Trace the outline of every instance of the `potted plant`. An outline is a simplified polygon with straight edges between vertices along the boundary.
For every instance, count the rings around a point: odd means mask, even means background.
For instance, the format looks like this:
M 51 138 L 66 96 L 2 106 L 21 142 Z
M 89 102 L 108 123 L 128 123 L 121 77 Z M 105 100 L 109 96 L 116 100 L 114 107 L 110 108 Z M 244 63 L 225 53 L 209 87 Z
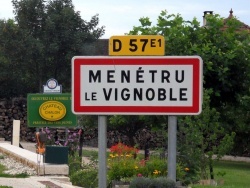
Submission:
M 47 135 L 46 147 L 45 156 L 45 163 L 62 164 L 68 164 L 68 156 L 69 154 L 73 155 L 75 151 L 77 151 L 76 147 L 77 148 L 78 147 L 77 142 L 78 144 L 79 137 L 78 133 L 74 132 L 69 132 L 71 131 L 67 130 L 66 129 L 68 137 L 64 139 L 58 137 L 58 133 L 56 129 L 55 131 L 48 129 L 50 128 L 46 128 L 45 131 L 45 132 Z

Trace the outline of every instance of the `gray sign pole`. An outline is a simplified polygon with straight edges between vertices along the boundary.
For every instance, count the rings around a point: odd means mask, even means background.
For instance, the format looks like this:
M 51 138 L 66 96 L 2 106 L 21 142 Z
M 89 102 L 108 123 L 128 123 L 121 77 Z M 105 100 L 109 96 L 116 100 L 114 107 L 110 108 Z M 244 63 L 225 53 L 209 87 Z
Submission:
M 172 180 L 176 181 L 176 155 L 177 131 L 177 116 L 168 116 L 168 178 L 172 179 Z
M 99 115 L 98 118 L 98 150 L 99 148 L 98 157 L 98 162 L 99 166 L 98 175 L 98 187 L 101 188 L 106 188 L 107 186 L 107 180 L 106 176 L 107 172 L 106 152 L 107 148 L 107 118 L 108 117 Z

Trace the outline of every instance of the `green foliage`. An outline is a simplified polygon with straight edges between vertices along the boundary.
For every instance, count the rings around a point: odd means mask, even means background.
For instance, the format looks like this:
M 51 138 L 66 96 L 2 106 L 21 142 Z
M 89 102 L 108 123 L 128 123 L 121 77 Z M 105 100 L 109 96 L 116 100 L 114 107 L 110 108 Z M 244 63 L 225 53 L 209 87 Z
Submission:
M 83 169 L 76 172 L 72 175 L 70 176 L 70 180 L 72 183 L 74 185 L 83 187 L 94 188 L 98 187 L 98 173 L 97 169 Z
M 119 181 L 128 181 L 134 178 L 135 177 L 144 177 L 155 178 L 163 176 L 167 177 L 167 161 L 165 158 L 161 158 L 159 154 L 155 153 L 156 154 L 149 156 L 151 157 L 147 160 L 143 159 L 141 155 L 136 155 L 136 158 L 133 151 L 133 150 L 128 149 L 123 147 L 119 147 L 118 149 L 114 149 L 118 147 L 111 147 L 111 152 L 108 159 L 108 180 L 110 181 L 114 180 Z M 183 181 L 185 174 L 186 174 L 185 169 L 181 164 L 178 164 L 177 173 L 178 179 L 182 179 Z M 120 150 L 125 149 L 122 151 Z M 125 151 L 130 151 L 128 152 Z
M 77 171 L 81 170 L 82 168 L 82 158 L 77 155 L 76 153 L 73 155 L 69 155 L 69 163 L 68 161 L 69 165 L 69 174 L 70 176 L 76 172 Z
M 150 179 L 152 178 L 139 177 L 135 177 L 131 182 L 129 188 L 175 188 L 176 186 L 175 181 L 169 179 L 165 177 L 161 177 Z
M 206 17 L 207 21 L 207 26 L 203 28 L 195 18 L 191 21 L 185 21 L 180 15 L 168 14 L 167 11 L 162 11 L 159 16 L 156 25 L 152 26 L 151 21 L 147 18 L 141 18 L 139 21 L 141 22 L 141 26 L 136 26 L 128 34 L 135 35 L 146 35 L 151 34 L 156 35 L 156 34 L 165 36 L 166 44 L 165 55 L 197 55 L 201 56 L 204 62 L 204 87 L 207 89 L 213 89 L 211 96 L 212 105 L 218 107 L 225 102 L 232 103 L 236 102 L 237 94 L 242 93 L 248 89 L 244 83 L 249 81 L 245 79 L 249 76 L 249 60 L 250 62 L 249 54 L 250 48 L 249 44 L 250 40 L 250 36 L 245 32 L 238 29 L 243 24 L 233 18 L 224 23 L 223 19 L 218 16 L 220 15 L 209 15 Z
M 199 55 L 203 60 L 204 88 L 211 91 L 210 96 L 210 104 L 211 108 L 215 108 L 220 114 L 216 116 L 226 132 L 236 132 L 235 140 L 237 144 L 244 147 L 234 147 L 234 153 L 248 155 L 250 150 L 249 145 L 249 134 L 250 130 L 248 125 L 250 120 L 249 112 L 250 100 L 248 100 L 250 95 L 249 91 L 250 69 L 250 36 L 248 31 L 242 31 L 241 26 L 243 24 L 234 18 L 224 20 L 218 15 L 206 15 L 207 24 L 204 28 L 195 18 L 190 21 L 186 21 L 179 15 L 170 14 L 166 11 L 162 11 L 159 16 L 155 26 L 146 16 L 140 19 L 141 25 L 133 27 L 129 34 L 134 35 L 163 35 L 166 42 L 165 55 Z
M 2 174 L 4 170 L 6 170 L 5 166 L 1 164 L 0 165 L 0 174 Z
M 18 93 L 25 93 L 25 91 L 29 86 L 24 84 L 23 78 L 19 76 L 23 74 L 24 68 L 20 64 L 18 59 L 23 58 L 23 49 L 25 48 L 24 41 L 29 39 L 23 35 L 26 35 L 20 31 L 17 25 L 15 25 L 14 20 L 0 20 L 0 71 L 1 69 L 0 76 L 0 97 L 6 97 L 6 98 L 14 96 Z
M 141 116 L 131 116 L 133 115 L 126 116 L 117 115 L 109 117 L 109 123 L 110 123 L 109 127 L 118 129 L 120 133 L 126 135 L 129 139 L 129 143 L 127 143 L 128 145 L 133 146 L 136 144 L 134 139 L 138 130 L 139 130 L 146 126 L 144 125 L 146 124 L 141 118 Z
M 25 173 L 17 174 L 12 174 L 14 175 L 10 174 L 4 174 L 6 173 L 1 174 L 0 172 L 0 177 L 9 178 L 25 178 L 29 177 L 29 175 Z
M 155 157 L 150 157 L 150 159 L 146 161 L 145 162 L 145 166 L 142 166 L 144 167 L 138 169 L 138 172 L 144 176 L 148 177 L 152 177 L 167 176 L 167 160 L 159 158 L 160 157 L 153 156 Z
M 108 161 L 108 166 L 109 168 L 108 173 L 108 177 L 109 181 L 116 180 L 120 180 L 132 177 L 136 175 L 138 167 L 137 168 L 138 161 L 133 157 L 139 152 L 135 148 L 127 146 L 127 145 L 120 143 L 118 143 L 110 148 L 111 153 L 110 153 Z
M 69 155 L 69 176 L 71 181 L 73 185 L 84 187 L 94 188 L 98 186 L 98 182 L 97 175 L 98 177 L 97 161 L 95 160 L 91 161 L 91 163 L 90 164 L 86 164 L 82 163 L 82 157 L 81 157 L 76 153 L 78 152 L 74 152 L 73 151 L 74 155 Z M 97 153 L 92 152 L 88 154 L 95 154 L 92 157 L 91 157 L 88 155 L 90 159 L 91 158 L 95 158 L 96 154 Z
M 64 83 L 64 91 L 70 92 L 71 84 L 70 78 L 71 76 L 71 58 L 76 55 L 82 54 L 86 43 L 91 43 L 104 34 L 104 27 L 97 27 L 99 22 L 98 15 L 93 16 L 89 22 L 82 19 L 79 12 L 75 11 L 71 0 L 52 0 L 48 1 L 38 0 L 12 0 L 15 16 L 15 20 L 0 20 L 0 66 L 1 70 L 0 77 L 0 97 L 10 97 L 22 95 L 26 95 L 26 93 L 34 93 L 41 92 L 43 84 L 51 77 L 57 79 L 59 83 Z
M 181 154 L 180 160 L 190 169 L 199 169 L 201 179 L 205 179 L 208 178 L 207 171 L 207 167 L 213 168 L 213 162 L 212 157 L 216 154 L 218 159 L 232 149 L 233 145 L 233 141 L 235 134 L 234 132 L 230 133 L 226 133 L 222 126 L 219 122 L 219 114 L 214 108 L 210 108 L 210 100 L 209 91 L 205 90 L 203 100 L 203 109 L 202 113 L 198 116 L 187 116 L 180 120 L 179 125 L 179 136 L 181 143 L 179 144 L 180 148 L 179 150 Z
M 69 174 L 73 174 L 77 171 L 81 170 L 82 169 L 81 162 L 82 161 L 75 161 L 70 163 L 69 164 Z
M 216 187 L 221 188 L 247 188 L 249 187 L 250 169 L 250 163 L 243 162 L 225 161 L 215 161 L 214 167 L 215 179 L 218 183 L 219 184 L 219 183 L 222 178 L 224 181 L 224 185 L 220 185 L 216 186 Z M 197 185 L 193 184 L 195 185 L 190 185 L 191 187 L 198 188 L 204 188 L 205 186 L 203 185 Z M 207 186 L 205 187 L 210 188 L 215 187 L 213 186 Z M 221 175 L 216 175 L 222 173 L 222 177 Z
M 148 186 L 149 186 L 151 182 L 150 178 L 142 177 L 137 177 L 133 179 L 132 178 L 131 184 L 130 182 L 129 188 L 148 188 Z
M 157 177 L 159 178 L 152 179 L 152 184 L 148 187 L 153 188 L 176 188 L 176 186 L 175 181 L 172 180 L 165 177 Z
M 243 156 L 247 156 L 249 155 L 250 147 L 249 142 L 250 144 L 250 139 L 249 135 L 250 131 L 250 126 L 248 126 L 250 122 L 250 102 L 249 98 L 250 94 L 249 92 L 243 96 L 239 96 L 238 98 L 239 104 L 235 105 L 225 105 L 221 108 L 223 112 L 222 115 L 222 119 L 226 120 L 225 121 L 225 128 L 230 132 L 234 131 L 235 133 L 236 131 L 235 142 L 235 146 L 231 153 L 234 155 Z M 237 146 L 242 146 L 240 147 Z
M 94 161 L 98 159 L 98 152 L 97 151 L 89 150 L 85 150 L 87 149 L 83 150 L 83 156 L 90 158 L 93 162 Z
M 134 115 L 135 116 L 127 116 L 115 115 L 113 116 L 109 116 L 108 118 L 109 124 L 108 126 L 110 131 L 117 131 L 122 135 L 126 135 L 129 141 L 125 143 L 131 146 L 137 145 L 138 148 L 143 149 L 144 149 L 146 144 L 150 144 L 150 142 L 152 135 L 157 135 L 154 139 L 158 144 L 162 144 L 163 145 L 158 145 L 158 147 L 164 147 L 167 139 L 166 124 L 167 126 L 167 117 L 165 116 L 142 115 L 138 116 Z M 124 140 L 121 141 L 124 142 Z
M 136 161 L 132 159 L 128 159 L 125 157 L 120 157 L 116 159 L 110 159 L 108 162 L 108 179 L 109 181 L 114 180 L 120 180 L 132 177 L 136 175 L 137 173 L 136 169 L 137 161 Z
M 223 177 L 227 174 L 226 173 L 225 171 L 220 171 L 216 174 L 218 178 L 219 177 Z

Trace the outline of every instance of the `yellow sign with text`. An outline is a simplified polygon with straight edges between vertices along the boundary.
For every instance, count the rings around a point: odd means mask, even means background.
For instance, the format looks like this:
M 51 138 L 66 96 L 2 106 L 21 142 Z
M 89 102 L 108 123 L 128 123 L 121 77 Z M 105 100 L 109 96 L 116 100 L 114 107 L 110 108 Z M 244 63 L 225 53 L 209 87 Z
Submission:
M 49 121 L 56 121 L 62 119 L 66 114 L 66 108 L 61 102 L 55 101 L 49 101 L 42 103 L 42 104 L 39 108 L 39 113 L 42 118 Z
M 163 36 L 159 35 L 127 35 L 123 36 L 114 36 L 110 37 L 109 42 L 109 55 L 112 56 L 120 56 L 124 55 L 133 56 L 138 56 L 145 55 L 154 56 L 165 55 L 165 41 Z

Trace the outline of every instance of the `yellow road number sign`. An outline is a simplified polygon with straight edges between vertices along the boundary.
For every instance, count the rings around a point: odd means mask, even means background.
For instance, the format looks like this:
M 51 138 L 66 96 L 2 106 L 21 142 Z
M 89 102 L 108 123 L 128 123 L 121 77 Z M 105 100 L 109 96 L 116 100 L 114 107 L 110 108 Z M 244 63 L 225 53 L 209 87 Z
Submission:
M 109 42 L 109 55 L 114 56 L 118 56 L 127 55 L 131 56 L 152 55 L 164 55 L 165 53 L 165 41 L 163 36 L 159 35 L 126 35 L 124 36 L 114 36 L 110 37 Z

